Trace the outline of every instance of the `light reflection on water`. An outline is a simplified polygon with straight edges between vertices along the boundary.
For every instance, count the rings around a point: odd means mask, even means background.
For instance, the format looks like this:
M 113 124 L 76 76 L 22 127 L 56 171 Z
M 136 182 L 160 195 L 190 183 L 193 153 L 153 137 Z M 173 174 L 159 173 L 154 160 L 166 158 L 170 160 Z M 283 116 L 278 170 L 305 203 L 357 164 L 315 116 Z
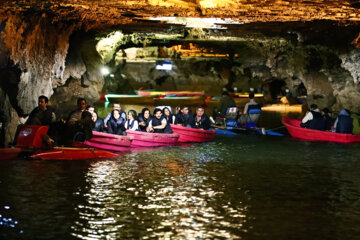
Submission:
M 156 237 L 170 238 L 174 237 L 187 239 L 196 238 L 237 238 L 229 229 L 247 231 L 243 224 L 246 220 L 247 205 L 241 203 L 234 208 L 228 203 L 221 202 L 224 192 L 214 188 L 206 175 L 199 174 L 199 166 L 217 159 L 220 153 L 212 152 L 208 156 L 204 153 L 191 156 L 191 146 L 188 150 L 174 148 L 171 152 L 166 151 L 156 152 L 156 159 L 152 158 L 153 152 L 133 153 L 120 159 L 120 161 L 95 162 L 91 164 L 86 177 L 89 186 L 85 194 L 86 200 L 85 204 L 78 205 L 76 209 L 79 215 L 79 221 L 75 222 L 72 228 L 74 236 L 84 239 L 100 239 L 104 238 L 115 239 L 126 237 L 158 238 Z M 135 225 L 139 232 L 134 232 Z M 216 181 L 216 177 L 212 177 L 212 181 Z
M 10 226 L 0 227 L 0 239 L 137 239 L 141 238 L 196 239 L 323 239 L 357 239 L 360 234 L 358 226 L 360 219 L 360 145 L 348 145 L 304 142 L 283 138 L 248 136 L 218 138 L 212 143 L 197 144 L 178 147 L 169 147 L 130 152 L 116 159 L 97 161 L 37 161 L 17 160 L 0 162 L 0 216 L 17 222 L 15 229 Z

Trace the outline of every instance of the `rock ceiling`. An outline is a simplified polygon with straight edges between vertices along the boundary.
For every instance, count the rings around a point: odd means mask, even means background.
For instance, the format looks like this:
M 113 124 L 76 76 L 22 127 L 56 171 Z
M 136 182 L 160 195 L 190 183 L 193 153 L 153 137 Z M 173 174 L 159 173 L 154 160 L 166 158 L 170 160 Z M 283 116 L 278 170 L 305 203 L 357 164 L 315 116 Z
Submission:
M 281 22 L 298 21 L 331 20 L 343 23 L 357 23 L 360 19 L 360 1 L 352 0 L 272 0 L 162 0 L 76 0 L 2 0 L 0 4 L 0 13 L 3 19 L 10 15 L 19 14 L 30 15 L 38 13 L 40 15 L 50 17 L 53 22 L 62 21 L 69 21 L 80 22 L 87 28 L 135 23 L 144 24 L 144 19 L 149 25 L 149 17 L 164 16 L 214 18 L 230 18 L 237 21 L 244 22 Z

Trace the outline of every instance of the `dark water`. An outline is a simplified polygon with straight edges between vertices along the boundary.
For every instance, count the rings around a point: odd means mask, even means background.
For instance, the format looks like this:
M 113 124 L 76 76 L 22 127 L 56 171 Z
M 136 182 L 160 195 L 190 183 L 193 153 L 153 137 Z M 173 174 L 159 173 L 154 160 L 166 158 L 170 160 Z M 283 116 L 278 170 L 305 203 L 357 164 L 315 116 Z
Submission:
M 18 160 L 0 162 L 0 239 L 111 239 L 138 238 L 205 239 L 213 238 L 221 239 L 360 239 L 360 145 L 349 145 L 302 142 L 285 138 L 250 136 L 222 137 L 211 143 L 193 145 L 185 147 L 173 147 L 129 153 L 116 159 L 97 161 L 40 161 Z

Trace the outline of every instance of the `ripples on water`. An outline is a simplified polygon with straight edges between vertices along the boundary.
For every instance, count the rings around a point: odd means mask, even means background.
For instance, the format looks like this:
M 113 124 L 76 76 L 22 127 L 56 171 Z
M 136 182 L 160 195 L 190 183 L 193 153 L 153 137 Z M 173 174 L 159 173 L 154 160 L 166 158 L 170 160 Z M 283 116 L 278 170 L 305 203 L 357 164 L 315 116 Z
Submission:
M 11 239 L 67 239 L 71 238 L 88 239 L 156 238 L 205 239 L 213 238 L 232 239 L 357 239 L 360 233 L 358 226 L 360 222 L 360 180 L 359 173 L 360 145 L 348 145 L 303 142 L 282 138 L 246 136 L 234 138 L 220 137 L 214 142 L 183 147 L 171 147 L 128 153 L 116 159 L 100 161 L 8 161 L 0 163 L 0 189 L 1 193 L 0 206 L 0 238 Z M 11 222 L 3 223 L 11 217 Z

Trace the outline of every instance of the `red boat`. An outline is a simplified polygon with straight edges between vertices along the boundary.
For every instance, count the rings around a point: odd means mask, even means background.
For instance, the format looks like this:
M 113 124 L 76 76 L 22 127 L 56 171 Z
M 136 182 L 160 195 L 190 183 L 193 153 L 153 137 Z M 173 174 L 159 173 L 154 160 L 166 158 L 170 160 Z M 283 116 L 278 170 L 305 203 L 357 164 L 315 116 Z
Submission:
M 56 148 L 49 150 L 38 152 L 30 156 L 30 158 L 37 159 L 50 160 L 67 159 L 65 160 L 84 159 L 89 159 L 110 158 L 118 156 L 120 155 L 106 151 L 90 148 L 80 148 L 56 147 Z
M 346 134 L 324 131 L 309 129 L 300 127 L 301 120 L 300 122 L 300 120 L 285 118 L 285 116 L 282 120 L 282 122 L 286 127 L 288 131 L 292 137 L 304 140 L 315 141 L 325 141 L 332 142 L 349 143 L 360 142 L 360 135 Z
M 212 141 L 214 138 L 216 134 L 216 130 L 207 130 L 197 129 L 170 124 L 172 129 L 174 133 L 178 133 L 180 136 L 178 140 L 178 142 L 205 142 Z
M 133 136 L 133 139 L 134 138 L 132 142 L 131 147 L 147 147 L 166 146 L 174 145 L 178 142 L 179 135 L 175 133 L 170 134 L 162 133 L 151 133 L 139 131 L 127 130 L 126 132 L 128 136 Z
M 8 160 L 13 159 L 17 157 L 21 151 L 21 149 L 19 148 L 0 148 L 0 160 Z
M 83 143 L 76 143 L 76 146 L 90 147 L 107 150 L 116 151 L 116 152 L 121 151 L 128 151 L 130 146 L 133 139 L 133 137 L 118 135 L 112 134 L 93 131 L 93 137 L 89 140 L 88 140 Z

